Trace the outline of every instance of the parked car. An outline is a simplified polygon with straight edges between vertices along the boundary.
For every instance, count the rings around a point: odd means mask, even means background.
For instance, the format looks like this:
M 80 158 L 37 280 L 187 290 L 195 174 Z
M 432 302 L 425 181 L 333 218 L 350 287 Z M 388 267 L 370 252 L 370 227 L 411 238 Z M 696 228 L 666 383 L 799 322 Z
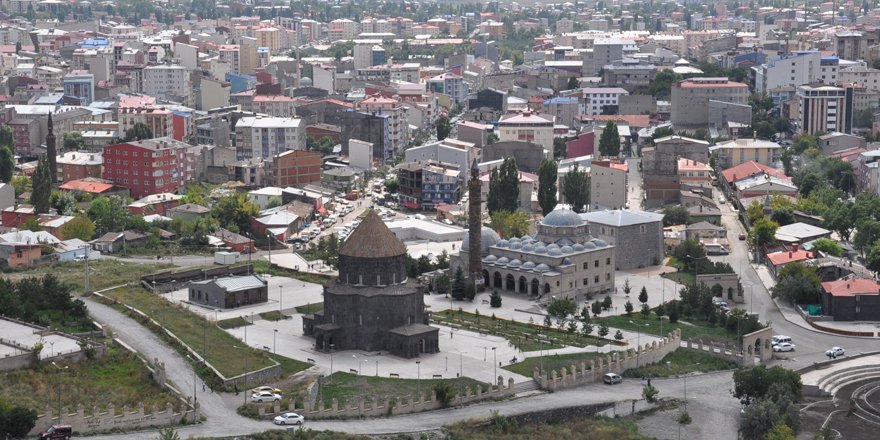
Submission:
M 262 386 L 252 389 L 252 393 L 258 393 L 266 391 L 271 393 L 276 394 L 282 395 L 283 394 L 281 390 L 273 387 L 267 386 Z
M 718 197 L 718 201 L 720 204 L 724 204 L 726 203 L 726 199 L 723 195 Z
M 772 345 L 776 345 L 787 342 L 790 343 L 792 342 L 792 338 L 788 336 L 784 335 L 774 335 L 771 340 L 772 344 Z
M 258 393 L 253 393 L 251 396 L 251 401 L 255 403 L 259 403 L 280 401 L 282 397 L 278 394 L 267 391 L 262 391 Z
M 774 352 L 785 352 L 794 351 L 795 349 L 795 345 L 791 343 L 787 342 L 784 342 L 772 346 Z
M 304 417 L 296 413 L 288 412 L 279 415 L 274 418 L 273 422 L 277 425 L 302 425 L 304 421 Z
M 622 382 L 622 377 L 619 375 L 615 373 L 606 373 L 603 377 L 603 382 L 610 385 L 617 384 Z
M 746 240 L 746 234 L 739 234 L 738 239 L 742 241 Z
M 57 425 L 53 424 L 50 428 L 40 434 L 39 438 L 42 440 L 45 439 L 62 439 L 67 440 L 71 438 L 72 434 L 72 427 L 69 425 Z
M 833 358 L 834 358 L 845 355 L 845 350 L 841 347 L 836 346 L 831 348 L 825 352 L 826 356 Z

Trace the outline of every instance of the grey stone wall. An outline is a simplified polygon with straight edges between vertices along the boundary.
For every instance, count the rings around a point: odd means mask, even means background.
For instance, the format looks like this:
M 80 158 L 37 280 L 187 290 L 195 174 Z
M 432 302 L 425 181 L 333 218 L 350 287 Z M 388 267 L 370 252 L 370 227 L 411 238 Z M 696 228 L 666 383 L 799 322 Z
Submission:
M 493 144 L 484 146 L 481 160 L 485 162 L 502 159 L 509 156 L 515 157 L 518 169 L 525 172 L 536 173 L 541 162 L 545 156 L 544 150 L 542 146 L 530 142 L 510 141 L 504 142 L 497 142 Z
M 664 240 L 662 226 L 660 222 L 645 224 L 645 233 L 641 232 L 641 225 L 626 226 L 618 228 L 597 223 L 591 224 L 591 232 L 594 236 L 614 245 L 615 249 L 616 270 L 625 270 L 650 266 L 661 264 L 665 254 Z M 604 233 L 600 232 L 604 229 Z
M 384 258 L 362 258 L 339 255 L 339 275 L 338 282 L 353 285 L 360 284 L 370 286 L 378 286 L 402 283 L 407 277 L 405 260 L 407 255 Z
M 422 293 L 413 287 L 402 286 L 386 288 L 396 290 L 401 288 L 410 290 L 408 294 L 384 294 L 378 290 L 372 295 L 351 294 L 348 289 L 364 290 L 346 286 L 343 292 L 331 286 L 325 290 L 324 323 L 332 323 L 342 327 L 335 333 L 333 342 L 335 350 L 358 349 L 373 351 L 385 349 L 388 342 L 387 330 L 412 323 L 425 323 L 424 302 Z

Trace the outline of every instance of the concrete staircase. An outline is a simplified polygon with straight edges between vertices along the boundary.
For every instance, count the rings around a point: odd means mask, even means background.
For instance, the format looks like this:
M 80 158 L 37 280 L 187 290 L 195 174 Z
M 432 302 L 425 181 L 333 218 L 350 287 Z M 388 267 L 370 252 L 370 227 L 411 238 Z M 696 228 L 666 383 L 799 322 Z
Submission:
M 516 395 L 533 392 L 534 391 L 540 391 L 539 384 L 534 380 L 530 380 L 524 382 L 514 383 L 514 392 Z
M 830 396 L 834 396 L 842 387 L 856 382 L 874 378 L 880 378 L 880 365 L 862 365 L 849 367 L 835 371 L 821 379 L 817 385 L 820 390 Z

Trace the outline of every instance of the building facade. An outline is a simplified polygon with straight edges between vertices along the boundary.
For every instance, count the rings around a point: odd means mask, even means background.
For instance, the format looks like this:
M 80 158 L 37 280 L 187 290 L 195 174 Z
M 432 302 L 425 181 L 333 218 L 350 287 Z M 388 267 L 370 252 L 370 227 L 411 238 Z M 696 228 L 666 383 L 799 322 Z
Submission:
M 726 78 L 693 78 L 673 84 L 671 92 L 671 121 L 674 126 L 681 127 L 691 127 L 695 126 L 704 127 L 709 123 L 709 100 L 728 102 L 736 104 L 748 104 L 749 90 L 746 84 L 730 81 Z
M 541 114 L 535 113 L 531 111 L 525 111 L 521 113 L 503 115 L 499 121 L 499 141 L 522 141 L 535 143 L 550 151 L 553 151 L 553 129 L 555 121 L 555 117 L 551 115 Z
M 626 270 L 662 264 L 664 257 L 663 214 L 643 211 L 615 210 L 607 210 L 583 213 L 579 216 L 590 225 L 590 235 L 606 242 L 615 248 L 615 270 Z
M 840 132 L 850 134 L 852 130 L 854 111 L 854 87 L 838 87 L 823 85 L 802 85 L 797 88 L 798 117 L 796 121 L 796 128 L 799 133 L 814 134 L 818 132 Z
M 273 179 L 274 185 L 278 187 L 301 186 L 317 182 L 321 180 L 321 172 L 323 163 L 320 152 L 305 150 L 290 150 L 277 155 L 273 159 Z
M 255 304 L 268 302 L 268 282 L 257 275 L 249 275 L 238 277 L 230 277 L 208 280 L 190 282 L 188 289 L 189 301 L 215 308 L 230 309 Z
M 268 159 L 289 150 L 305 150 L 305 139 L 301 124 L 302 120 L 297 118 L 268 117 L 258 116 L 241 117 L 235 125 L 236 155 L 239 160 L 254 159 Z
M 152 194 L 177 192 L 184 183 L 193 178 L 194 168 L 194 152 L 188 145 L 169 138 L 149 139 L 105 146 L 103 156 L 103 178 L 117 185 L 129 188 L 132 198 L 139 199 Z

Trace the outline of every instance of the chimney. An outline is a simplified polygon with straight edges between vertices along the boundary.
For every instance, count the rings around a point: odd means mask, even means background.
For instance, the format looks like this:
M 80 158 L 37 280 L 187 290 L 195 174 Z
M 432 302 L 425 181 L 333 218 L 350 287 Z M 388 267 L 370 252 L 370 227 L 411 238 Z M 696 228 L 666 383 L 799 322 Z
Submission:
M 799 247 L 798 243 L 794 243 L 792 246 L 792 251 L 794 252 L 798 252 L 799 248 Z
M 790 251 L 789 254 L 789 258 L 792 258 L 793 256 L 792 251 Z

